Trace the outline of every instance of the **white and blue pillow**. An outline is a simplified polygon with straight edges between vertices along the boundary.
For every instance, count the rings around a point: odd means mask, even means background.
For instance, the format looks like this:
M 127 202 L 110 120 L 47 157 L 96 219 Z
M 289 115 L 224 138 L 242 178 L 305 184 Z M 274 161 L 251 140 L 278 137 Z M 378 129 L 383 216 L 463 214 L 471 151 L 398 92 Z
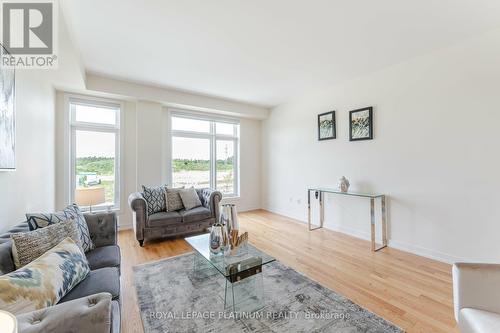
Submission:
M 30 231 L 31 231 L 71 219 L 75 220 L 80 235 L 81 245 L 84 251 L 87 252 L 94 249 L 95 247 L 91 239 L 89 230 L 87 224 L 83 215 L 76 203 L 68 206 L 62 211 L 52 213 L 48 213 L 26 214 L 28 224 Z
M 56 304 L 79 283 L 84 280 L 91 270 L 84 254 L 78 246 L 70 237 L 66 238 L 57 245 L 35 260 L 23 267 L 13 272 L 0 276 L 0 308 L 16 315 L 48 307 Z

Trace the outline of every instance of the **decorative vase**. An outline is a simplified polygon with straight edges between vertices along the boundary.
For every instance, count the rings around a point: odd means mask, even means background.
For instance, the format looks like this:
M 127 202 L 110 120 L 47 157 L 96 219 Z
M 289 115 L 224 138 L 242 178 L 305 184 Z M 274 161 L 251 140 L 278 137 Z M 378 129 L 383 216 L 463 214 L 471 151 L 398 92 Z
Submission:
M 239 225 L 236 208 L 234 204 L 222 204 L 221 207 L 220 220 L 220 224 L 225 226 L 225 231 L 227 236 L 228 244 L 231 243 L 231 235 L 233 234 L 232 230 L 239 230 Z
M 210 238 L 210 252 L 214 254 L 220 254 L 223 249 L 223 226 L 219 224 L 216 224 L 211 227 Z
M 350 184 L 348 180 L 343 176 L 339 179 L 339 183 L 338 186 L 341 192 L 348 192 L 348 191 Z

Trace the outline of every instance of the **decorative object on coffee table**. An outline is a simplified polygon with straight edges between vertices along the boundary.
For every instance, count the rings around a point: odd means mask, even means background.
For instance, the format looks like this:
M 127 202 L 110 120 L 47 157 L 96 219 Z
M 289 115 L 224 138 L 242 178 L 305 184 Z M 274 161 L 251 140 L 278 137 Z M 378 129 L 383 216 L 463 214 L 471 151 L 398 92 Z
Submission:
M 245 250 L 248 243 L 248 232 L 244 232 L 243 234 L 239 235 L 239 231 L 233 229 L 232 231 L 230 247 L 230 255 L 240 255 Z
M 348 192 L 349 187 L 350 185 L 349 181 L 344 177 L 346 176 L 341 176 L 343 177 L 339 179 L 339 183 L 338 186 L 341 192 Z
M 217 222 L 217 223 L 213 225 L 210 229 L 210 252 L 211 252 L 216 255 L 221 254 L 223 254 L 228 245 L 227 241 L 228 241 L 226 233 L 224 232 L 225 226 Z
M 233 204 L 222 204 L 221 207 L 220 220 L 221 224 L 225 225 L 231 242 L 232 230 L 239 230 L 239 224 L 237 214 L 236 206 Z

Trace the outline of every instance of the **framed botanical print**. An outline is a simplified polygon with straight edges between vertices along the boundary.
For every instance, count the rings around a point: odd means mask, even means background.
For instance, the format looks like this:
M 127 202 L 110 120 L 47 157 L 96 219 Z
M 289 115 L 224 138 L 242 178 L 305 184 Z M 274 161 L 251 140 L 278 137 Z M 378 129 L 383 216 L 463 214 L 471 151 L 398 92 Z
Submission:
M 327 140 L 336 138 L 336 128 L 335 111 L 332 111 L 324 113 L 318 115 L 318 140 Z
M 350 111 L 349 117 L 350 127 L 350 141 L 370 140 L 373 139 L 373 108 L 371 107 L 364 108 Z

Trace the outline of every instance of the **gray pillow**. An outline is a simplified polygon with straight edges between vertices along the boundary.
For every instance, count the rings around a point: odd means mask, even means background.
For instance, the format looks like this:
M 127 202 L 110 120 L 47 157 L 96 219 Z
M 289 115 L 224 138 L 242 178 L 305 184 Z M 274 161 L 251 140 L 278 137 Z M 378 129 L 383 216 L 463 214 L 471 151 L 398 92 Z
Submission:
M 167 206 L 167 211 L 176 211 L 184 208 L 184 206 L 181 198 L 179 194 L 182 189 L 183 191 L 184 187 L 180 188 L 175 188 L 171 189 L 167 188 L 166 194 Z
M 180 196 L 183 204 L 186 210 L 189 210 L 198 207 L 202 205 L 197 192 L 193 187 L 190 188 L 185 190 L 181 190 L 179 193 Z
M 68 205 L 64 210 L 53 213 L 48 213 L 26 214 L 28 225 L 31 231 L 64 221 L 69 219 L 73 219 L 76 221 L 80 236 L 81 246 L 85 252 L 87 252 L 94 249 L 95 247 L 91 239 L 89 230 L 84 216 L 76 204 Z
M 40 228 L 33 231 L 16 233 L 11 234 L 12 246 L 12 253 L 16 270 L 28 264 L 38 258 L 52 248 L 57 245 L 67 237 L 71 238 L 80 249 L 83 252 L 78 228 L 75 220 L 70 219 L 65 221 L 50 225 L 44 228 Z

